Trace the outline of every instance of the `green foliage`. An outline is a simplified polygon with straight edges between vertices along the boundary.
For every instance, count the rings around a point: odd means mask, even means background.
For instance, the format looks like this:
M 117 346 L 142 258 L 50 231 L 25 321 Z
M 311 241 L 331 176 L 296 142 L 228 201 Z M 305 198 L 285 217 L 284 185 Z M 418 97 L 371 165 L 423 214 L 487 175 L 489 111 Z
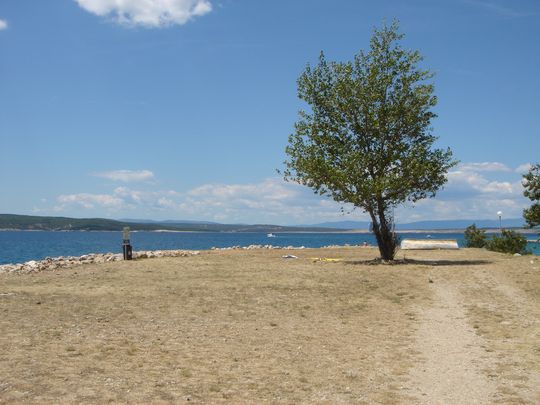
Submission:
M 464 234 L 466 247 L 475 248 L 481 248 L 485 247 L 486 243 L 486 238 L 485 231 L 477 228 L 475 224 L 470 225 L 472 226 L 467 227 Z
M 437 138 L 431 134 L 431 120 L 437 116 L 432 110 L 437 102 L 433 84 L 427 81 L 433 77 L 432 73 L 419 67 L 422 58 L 419 52 L 403 49 L 398 43 L 404 36 L 398 32 L 398 23 L 374 31 L 368 53 L 361 51 L 349 62 L 329 62 L 322 52 L 317 65 L 313 67 L 308 65 L 298 80 L 298 96 L 310 106 L 309 111 L 300 111 L 294 134 L 290 135 L 286 151 L 287 155 L 285 179 L 311 187 L 317 193 L 330 196 L 338 202 L 351 204 L 369 213 L 382 258 L 392 260 L 397 247 L 393 226 L 392 207 L 407 201 L 413 202 L 428 197 L 433 197 L 446 181 L 446 171 L 455 164 L 450 150 L 434 149 L 433 144 Z
M 527 254 L 530 253 L 526 250 L 527 242 L 526 238 L 520 234 L 510 230 L 502 230 L 502 236 L 494 235 L 491 239 L 487 239 L 484 230 L 478 229 L 474 224 L 468 227 L 467 227 L 464 234 L 466 247 L 481 248 L 485 247 L 489 250 L 498 252 L 514 254 L 516 253 L 523 254 Z
M 514 254 L 517 253 L 522 254 L 526 254 L 531 253 L 526 250 L 527 241 L 524 236 L 513 231 L 507 230 L 502 230 L 502 236 L 494 235 L 492 239 L 486 242 L 486 248 L 489 250 L 498 252 Z
M 526 221 L 528 226 L 532 227 L 540 225 L 540 164 L 535 164 L 523 177 L 523 184 L 525 188 L 524 195 L 534 202 L 531 207 L 524 210 L 523 216 Z

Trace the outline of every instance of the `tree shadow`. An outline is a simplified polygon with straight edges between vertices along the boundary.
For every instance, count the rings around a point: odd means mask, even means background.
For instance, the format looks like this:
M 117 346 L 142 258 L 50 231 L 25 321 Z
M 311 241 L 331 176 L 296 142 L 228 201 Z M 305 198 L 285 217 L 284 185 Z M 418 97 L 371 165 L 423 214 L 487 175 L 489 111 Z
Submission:
M 411 265 L 439 266 L 463 266 L 486 265 L 494 262 L 487 260 L 432 260 L 410 259 L 398 259 L 391 261 L 385 261 L 379 258 L 366 260 L 356 260 L 344 261 L 345 264 L 356 265 L 371 265 L 369 266 L 378 265 L 394 266 L 401 265 Z

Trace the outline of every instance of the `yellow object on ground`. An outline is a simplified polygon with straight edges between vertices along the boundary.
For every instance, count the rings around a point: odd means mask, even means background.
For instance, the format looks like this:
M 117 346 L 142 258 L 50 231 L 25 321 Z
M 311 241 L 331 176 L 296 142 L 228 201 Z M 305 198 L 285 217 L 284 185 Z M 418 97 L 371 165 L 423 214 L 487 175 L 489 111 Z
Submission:
M 320 258 L 316 257 L 318 258 L 310 258 L 315 262 L 319 261 L 328 262 L 338 262 L 344 260 L 340 258 Z

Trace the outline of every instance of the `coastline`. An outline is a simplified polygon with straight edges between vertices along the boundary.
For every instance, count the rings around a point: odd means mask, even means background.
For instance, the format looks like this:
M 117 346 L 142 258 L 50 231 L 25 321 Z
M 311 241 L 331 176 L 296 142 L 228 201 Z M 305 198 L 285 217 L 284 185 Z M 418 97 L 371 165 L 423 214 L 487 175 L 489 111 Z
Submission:
M 54 270 L 88 264 L 102 263 L 124 261 L 122 253 L 90 253 L 79 256 L 66 256 L 50 257 L 40 260 L 30 260 L 23 263 L 14 263 L 0 264 L 0 274 L 5 273 L 29 273 Z M 249 246 L 215 247 L 205 250 L 142 250 L 133 252 L 133 260 L 170 257 L 179 257 L 198 256 L 201 252 L 243 250 L 284 250 L 288 251 L 293 250 L 316 249 L 355 248 L 373 248 L 373 246 L 349 245 L 334 245 L 324 246 L 320 248 L 307 248 L 304 246 L 288 246 L 284 247 L 269 245 L 247 245 Z
M 238 249 L 260 247 L 280 249 L 337 247 L 360 246 L 366 243 L 376 247 L 376 241 L 373 235 L 367 232 L 346 232 L 338 233 L 332 232 L 324 233 L 288 232 L 278 233 L 276 238 L 267 238 L 265 233 L 257 232 L 166 232 L 142 231 L 133 233 L 132 241 L 136 252 L 141 251 L 196 250 L 201 251 L 219 248 L 228 249 Z M 121 239 L 117 231 L 74 231 L 70 234 L 61 231 L 57 232 L 21 231 L 0 231 L 0 266 L 18 264 L 34 261 L 41 261 L 49 258 L 64 257 L 77 258 L 90 255 L 111 255 L 121 253 L 120 245 Z M 423 239 L 427 240 L 456 239 L 461 247 L 464 247 L 463 233 L 455 233 L 418 231 L 399 233 L 400 239 Z M 536 233 L 526 236 L 532 255 L 540 255 L 540 245 Z
M 179 230 L 157 229 L 155 230 L 130 230 L 131 233 L 145 232 L 152 233 L 184 233 L 207 234 L 211 233 L 240 234 L 264 234 L 268 232 L 264 231 L 218 231 L 196 230 Z M 350 229 L 334 230 L 330 229 L 327 231 L 293 231 L 289 230 L 281 231 L 274 231 L 271 233 L 280 234 L 373 234 L 367 229 Z M 123 230 L 91 230 L 79 229 L 75 230 L 53 229 L 27 229 L 5 228 L 0 228 L 0 232 L 59 232 L 63 233 L 76 232 L 112 232 L 121 233 Z M 466 230 L 459 227 L 455 229 L 418 229 L 396 230 L 397 234 L 415 233 L 422 234 L 444 234 L 448 233 L 463 234 Z M 521 234 L 539 234 L 540 230 L 527 228 L 503 228 L 506 230 L 511 230 Z M 496 228 L 487 228 L 483 230 L 488 234 L 500 233 L 500 229 Z

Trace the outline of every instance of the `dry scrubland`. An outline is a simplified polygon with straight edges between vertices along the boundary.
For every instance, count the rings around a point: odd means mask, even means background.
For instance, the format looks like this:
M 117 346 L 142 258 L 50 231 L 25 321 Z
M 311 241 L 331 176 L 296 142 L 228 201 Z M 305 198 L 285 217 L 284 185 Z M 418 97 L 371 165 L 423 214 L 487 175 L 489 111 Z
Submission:
M 375 265 L 368 262 L 378 255 L 374 249 L 342 248 L 336 249 L 294 251 L 299 259 L 282 260 L 283 251 L 266 250 L 206 252 L 195 257 L 152 259 L 91 265 L 51 272 L 22 275 L 0 275 L 0 402 L 208 402 L 430 403 L 540 403 L 540 259 L 531 257 L 514 257 L 478 250 L 407 252 L 405 265 Z M 343 262 L 313 262 L 312 257 L 343 258 Z

